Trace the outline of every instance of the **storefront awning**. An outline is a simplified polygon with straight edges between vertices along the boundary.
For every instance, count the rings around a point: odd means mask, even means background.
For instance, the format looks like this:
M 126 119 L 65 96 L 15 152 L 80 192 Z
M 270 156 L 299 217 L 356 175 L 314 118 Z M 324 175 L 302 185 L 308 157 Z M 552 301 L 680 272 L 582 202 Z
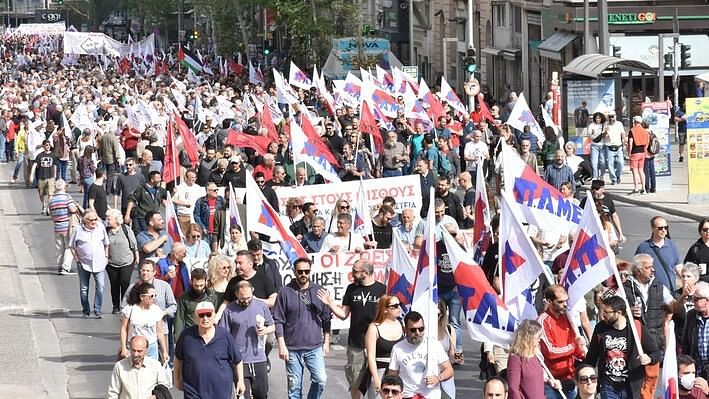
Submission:
M 562 50 L 575 40 L 574 39 L 578 36 L 575 33 L 557 31 L 548 38 L 543 41 L 539 46 L 540 55 L 544 57 L 558 60 L 562 60 L 561 54 Z
M 486 47 L 481 50 L 482 54 L 486 54 L 494 56 L 498 56 L 502 51 L 502 49 L 500 49 L 492 47 Z
M 609 67 L 616 67 L 622 70 L 628 70 L 651 74 L 656 74 L 656 70 L 644 63 L 632 60 L 628 60 L 601 54 L 586 54 L 576 58 L 563 68 L 565 73 L 580 75 L 595 78 L 600 77 Z

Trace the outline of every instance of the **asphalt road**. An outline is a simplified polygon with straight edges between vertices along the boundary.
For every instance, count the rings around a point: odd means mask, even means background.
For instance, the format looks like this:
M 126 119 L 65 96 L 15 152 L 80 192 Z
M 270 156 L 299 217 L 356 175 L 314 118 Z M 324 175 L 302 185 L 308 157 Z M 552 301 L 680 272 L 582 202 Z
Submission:
M 101 320 L 81 320 L 77 276 L 59 276 L 55 274 L 53 237 L 49 217 L 39 215 L 40 208 L 35 190 L 24 189 L 21 184 L 9 185 L 4 178 L 0 188 L 0 278 L 4 283 L 4 289 L 0 291 L 0 325 L 0 339 L 5 344 L 0 360 L 0 393 L 17 398 L 100 398 L 105 396 L 118 345 L 118 317 L 110 314 L 110 293 L 106 293 L 104 304 L 105 317 Z M 653 210 L 616 203 L 628 242 L 619 257 L 630 260 L 638 243 L 649 236 L 649 218 L 660 213 Z M 477 378 L 480 345 L 467 338 L 464 344 L 466 364 L 455 371 L 458 397 L 472 398 L 480 396 L 481 383 Z M 326 359 L 328 379 L 324 399 L 342 399 L 347 392 L 343 369 L 345 354 L 344 348 L 335 346 Z M 672 237 L 677 243 L 683 256 L 687 248 L 696 238 L 696 222 L 664 214 L 668 221 Z M 271 355 L 273 366 L 270 381 L 272 398 L 286 398 L 285 367 L 274 351 Z M 0 176 L 8 176 L 11 172 L 7 165 L 0 165 Z M 76 186 L 71 186 L 69 192 L 79 198 Z M 346 342 L 346 336 L 341 336 L 341 342 Z

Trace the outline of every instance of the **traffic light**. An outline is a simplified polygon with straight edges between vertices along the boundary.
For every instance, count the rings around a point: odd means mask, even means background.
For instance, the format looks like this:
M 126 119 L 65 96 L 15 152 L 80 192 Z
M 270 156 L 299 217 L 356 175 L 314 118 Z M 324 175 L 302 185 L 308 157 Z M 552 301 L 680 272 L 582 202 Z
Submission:
M 270 41 L 266 40 L 264 43 L 263 52 L 265 56 L 268 56 L 271 52 L 271 45 Z
M 691 55 L 692 54 L 688 51 L 692 49 L 690 45 L 680 44 L 680 65 L 681 69 L 686 69 L 690 67 L 691 65 L 690 59 Z
M 198 30 L 194 30 L 193 33 L 193 38 L 194 40 L 198 40 L 200 37 L 200 32 Z
M 62 5 L 64 4 L 64 0 L 56 0 L 56 4 L 58 5 Z
M 466 56 L 464 60 L 465 62 L 467 72 L 472 73 L 476 72 L 477 68 L 476 59 L 476 51 L 471 48 L 467 50 Z
M 669 53 L 664 54 L 664 69 L 669 70 L 674 68 L 674 53 L 671 52 Z
M 619 46 L 612 46 L 612 52 L 613 56 L 618 58 L 622 58 L 621 55 L 621 47 Z

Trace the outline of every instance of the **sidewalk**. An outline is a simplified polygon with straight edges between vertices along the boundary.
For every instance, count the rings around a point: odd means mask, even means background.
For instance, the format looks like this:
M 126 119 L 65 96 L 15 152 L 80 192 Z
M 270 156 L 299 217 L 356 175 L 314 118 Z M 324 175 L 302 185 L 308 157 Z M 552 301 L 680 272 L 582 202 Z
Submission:
M 688 185 L 687 162 L 687 157 L 683 163 L 678 162 L 677 146 L 672 144 L 673 151 L 671 164 L 672 172 L 672 185 L 670 190 L 662 191 L 641 195 L 628 195 L 633 189 L 632 177 L 629 166 L 625 164 L 620 184 L 611 186 L 606 173 L 606 192 L 613 200 L 650 208 L 670 214 L 698 221 L 702 218 L 709 217 L 709 204 L 688 205 L 687 200 Z

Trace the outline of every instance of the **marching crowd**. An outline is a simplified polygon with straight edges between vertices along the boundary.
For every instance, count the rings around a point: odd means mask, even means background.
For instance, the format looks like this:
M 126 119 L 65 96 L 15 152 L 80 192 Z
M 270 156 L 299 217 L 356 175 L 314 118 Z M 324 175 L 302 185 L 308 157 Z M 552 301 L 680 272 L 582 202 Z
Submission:
M 340 105 L 332 115 L 322 92 L 299 89 L 299 103 L 280 109 L 283 121 L 268 127 L 261 110 L 278 101 L 275 87 L 250 84 L 244 76 L 216 76 L 189 83 L 177 69 L 149 78 L 100 69 L 92 57 L 65 66 L 60 55 L 38 56 L 36 36 L 4 38 L 1 80 L 0 159 L 16 163 L 12 179 L 38 190 L 39 208 L 53 219 L 58 275 L 79 275 L 82 317 L 102 318 L 107 274 L 113 314 L 121 319 L 116 363 L 108 389 L 107 398 L 169 397 L 170 383 L 188 398 L 231 398 L 234 393 L 251 398 L 268 397 L 271 350 L 286 363 L 288 398 L 321 398 L 328 379 L 324 361 L 336 332 L 331 329 L 332 318 L 349 319 L 345 371 L 352 398 L 443 398 L 455 396 L 454 368 L 464 363 L 461 298 L 442 241 L 443 229 L 464 246 L 462 231 L 473 227 L 475 191 L 480 179 L 499 190 L 499 142 L 513 146 L 523 161 L 570 201 L 577 201 L 579 188 L 591 179 L 592 198 L 613 248 L 626 242 L 613 201 L 604 194 L 605 182 L 592 148 L 591 162 L 577 155 L 574 142 L 561 143 L 554 128 L 546 127 L 544 141 L 527 128 L 518 131 L 504 124 L 517 100 L 511 91 L 496 100 L 485 87 L 470 115 L 454 111 L 442 100 L 443 114 L 434 116 L 434 128 L 406 117 L 405 97 L 396 98 L 402 109 L 389 125 L 378 119 L 383 151 L 375 151 L 372 137 L 361 134 L 359 109 Z M 632 262 L 619 262 L 620 282 L 613 277 L 590 293 L 584 309 L 568 309 L 565 288 L 541 275 L 531 290 L 540 317 L 520 323 L 509 348 L 483 344 L 481 366 L 485 398 L 593 398 L 653 398 L 671 319 L 677 339 L 681 398 L 707 398 L 709 370 L 709 282 L 705 267 L 709 258 L 709 219 L 699 224 L 699 238 L 683 258 L 670 237 L 667 221 L 658 216 L 650 221 L 651 238 L 639 244 Z M 399 239 L 408 250 L 420 250 L 427 222 L 437 231 L 438 325 L 425 325 L 421 313 L 405 312 L 399 296 L 389 295 L 368 260 L 354 262 L 343 301 L 337 303 L 326 289 L 312 281 L 313 262 L 305 256 L 292 262 L 292 278 L 282 277 L 279 262 L 264 255 L 265 238 L 231 222 L 227 210 L 232 189 L 245 188 L 248 172 L 276 212 L 285 203 L 283 222 L 307 252 L 360 252 L 371 248 L 388 249 Z M 286 119 L 312 118 L 323 143 L 337 160 L 336 173 L 344 181 L 414 175 L 420 179 L 423 207 L 398 209 L 397 198 L 385 197 L 372 216 L 372 234 L 364 237 L 353 231 L 354 204 L 340 198 L 331 211 L 297 197 L 279 198 L 279 187 L 326 184 L 310 165 L 295 167 Z M 556 226 L 529 226 L 529 235 L 549 269 L 560 274 L 570 250 L 570 234 Z M 628 134 L 619 125 L 620 144 L 628 147 L 636 192 L 647 190 L 642 171 L 650 137 L 638 119 Z M 497 215 L 480 263 L 491 285 L 500 291 Z M 269 129 L 277 130 L 264 153 L 229 143 L 233 133 L 269 138 Z M 177 166 L 170 158 L 169 130 L 176 130 Z M 610 171 L 611 185 L 618 181 L 623 164 L 622 155 Z M 162 216 L 169 197 L 174 205 L 176 223 Z M 169 237 L 177 223 L 185 238 L 179 243 Z M 426 329 L 437 329 L 438 342 L 427 342 Z M 435 221 L 422 219 L 432 200 Z M 308 394 L 302 390 L 306 368 L 311 381 Z M 82 198 L 75 199 L 67 191 L 76 184 Z M 620 289 L 631 302 L 632 314 L 627 313 Z M 187 259 L 209 259 L 197 268 Z M 436 370 L 426 368 L 426 357 L 438 364 Z M 89 300 L 90 280 L 94 279 L 95 297 Z M 630 328 L 633 322 L 640 336 L 635 340 Z M 495 189 L 486 192 L 495 204 Z

